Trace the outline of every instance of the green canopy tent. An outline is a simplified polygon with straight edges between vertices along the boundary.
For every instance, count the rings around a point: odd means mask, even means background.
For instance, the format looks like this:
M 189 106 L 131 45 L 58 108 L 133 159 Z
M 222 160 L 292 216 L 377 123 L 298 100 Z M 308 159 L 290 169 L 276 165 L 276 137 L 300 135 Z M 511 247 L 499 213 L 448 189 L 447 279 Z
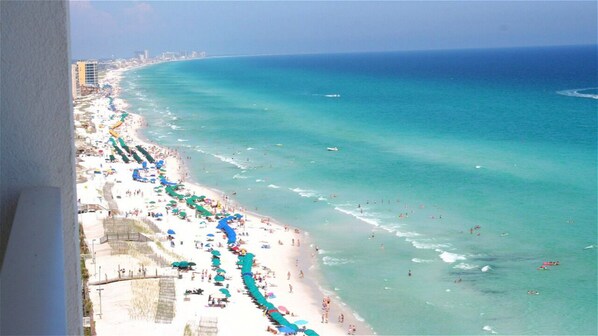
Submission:
M 133 151 L 131 151 L 132 154 L 134 159 L 135 159 L 137 163 L 141 163 L 144 161 L 138 156 L 137 152 Z

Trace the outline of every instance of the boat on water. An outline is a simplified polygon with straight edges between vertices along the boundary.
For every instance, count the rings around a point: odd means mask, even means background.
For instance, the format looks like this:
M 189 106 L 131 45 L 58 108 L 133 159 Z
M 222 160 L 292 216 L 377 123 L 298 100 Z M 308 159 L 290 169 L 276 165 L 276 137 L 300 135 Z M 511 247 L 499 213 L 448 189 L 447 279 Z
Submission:
M 327 150 L 330 151 L 337 151 L 340 150 L 336 147 L 327 147 Z

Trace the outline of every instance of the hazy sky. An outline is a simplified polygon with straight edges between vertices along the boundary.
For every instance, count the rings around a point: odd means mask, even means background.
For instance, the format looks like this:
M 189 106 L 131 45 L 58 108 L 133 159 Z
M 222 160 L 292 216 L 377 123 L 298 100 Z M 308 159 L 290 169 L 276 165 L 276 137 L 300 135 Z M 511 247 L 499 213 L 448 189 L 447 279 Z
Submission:
M 597 44 L 597 3 L 593 1 L 411 1 L 387 1 L 383 2 L 359 1 L 262 1 L 258 2 L 146 1 L 82 1 L 70 1 L 71 46 L 73 58 L 133 57 L 134 50 L 148 49 L 153 56 L 163 51 L 205 51 L 210 55 L 233 54 L 305 53 L 470 48 L 582 44 Z

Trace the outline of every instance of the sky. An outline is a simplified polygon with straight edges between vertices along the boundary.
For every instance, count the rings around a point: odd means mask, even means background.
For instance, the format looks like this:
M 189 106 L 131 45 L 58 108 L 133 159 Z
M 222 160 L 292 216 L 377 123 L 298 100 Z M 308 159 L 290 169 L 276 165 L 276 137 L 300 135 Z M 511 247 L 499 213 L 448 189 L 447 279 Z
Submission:
M 73 59 L 100 58 L 134 58 L 134 51 L 147 49 L 152 57 L 164 51 L 204 51 L 209 55 L 243 55 L 353 52 L 508 47 L 589 44 L 597 44 L 597 1 L 342 1 L 108 1 L 70 0 L 71 51 Z

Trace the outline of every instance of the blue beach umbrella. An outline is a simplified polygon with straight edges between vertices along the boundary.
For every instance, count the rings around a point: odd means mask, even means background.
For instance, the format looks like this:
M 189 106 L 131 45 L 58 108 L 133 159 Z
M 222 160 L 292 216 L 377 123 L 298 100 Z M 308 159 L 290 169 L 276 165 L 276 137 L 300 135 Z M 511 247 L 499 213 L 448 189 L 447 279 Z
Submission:
M 171 229 L 170 229 L 166 232 L 169 234 L 175 234 L 175 231 Z
M 299 325 L 304 325 L 308 323 L 308 321 L 304 320 L 297 320 L 299 321 L 295 321 L 294 324 Z
M 278 328 L 279 332 L 284 333 L 292 333 L 296 331 L 291 328 L 287 326 L 281 326 L 279 327 Z

